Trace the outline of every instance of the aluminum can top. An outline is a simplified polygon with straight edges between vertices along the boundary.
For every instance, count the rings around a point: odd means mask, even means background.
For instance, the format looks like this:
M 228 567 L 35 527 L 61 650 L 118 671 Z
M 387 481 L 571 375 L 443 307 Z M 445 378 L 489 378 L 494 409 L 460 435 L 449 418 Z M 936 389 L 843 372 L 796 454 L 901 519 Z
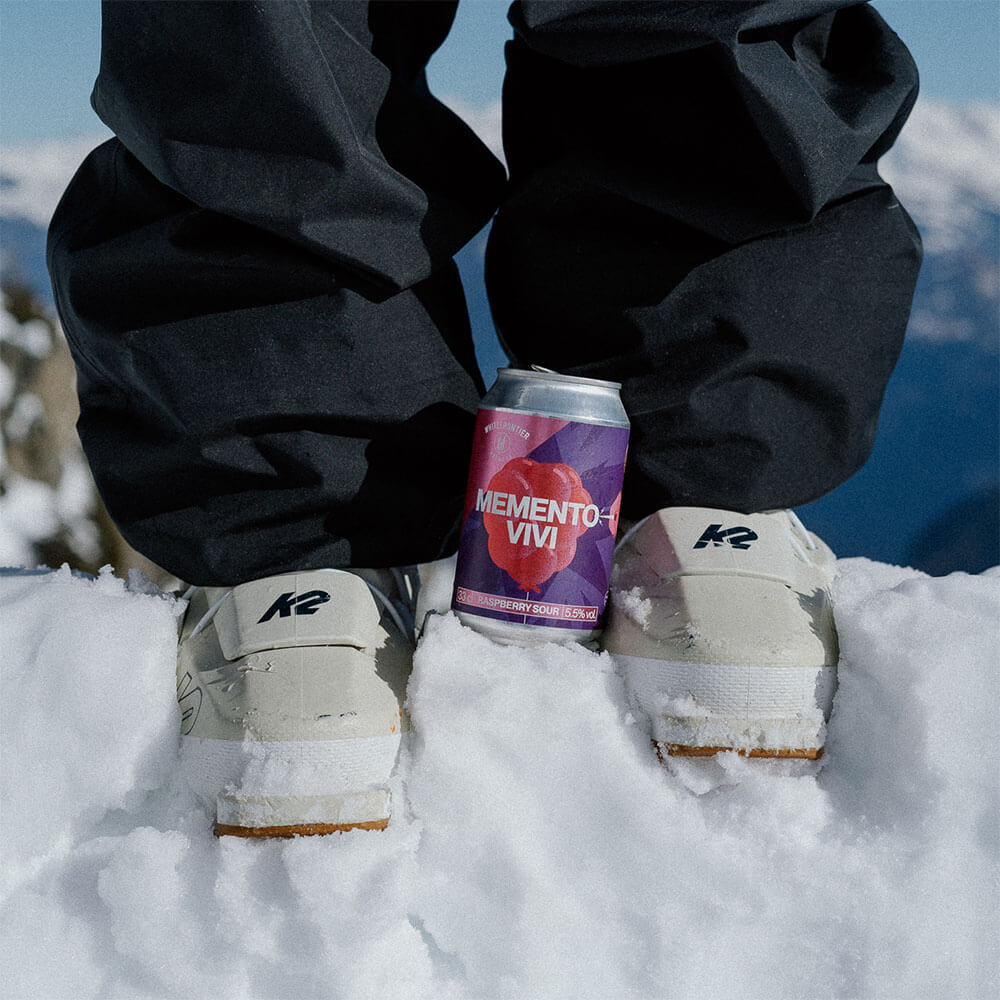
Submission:
M 497 370 L 497 381 L 484 398 L 481 405 L 487 408 L 501 408 L 617 427 L 629 427 L 629 421 L 620 397 L 620 383 L 560 374 L 547 369 L 534 366 L 530 369 L 501 368 Z

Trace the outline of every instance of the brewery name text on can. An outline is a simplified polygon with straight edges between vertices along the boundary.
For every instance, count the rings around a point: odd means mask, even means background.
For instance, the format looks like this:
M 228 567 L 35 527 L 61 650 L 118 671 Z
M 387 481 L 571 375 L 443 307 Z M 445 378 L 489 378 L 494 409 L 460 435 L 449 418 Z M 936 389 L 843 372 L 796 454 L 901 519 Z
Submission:
M 527 644 L 550 641 L 589 641 L 601 634 L 618 522 L 629 433 L 628 420 L 621 402 L 618 383 L 566 376 L 543 369 L 502 369 L 478 411 L 460 540 L 452 606 L 461 621 L 501 642 Z

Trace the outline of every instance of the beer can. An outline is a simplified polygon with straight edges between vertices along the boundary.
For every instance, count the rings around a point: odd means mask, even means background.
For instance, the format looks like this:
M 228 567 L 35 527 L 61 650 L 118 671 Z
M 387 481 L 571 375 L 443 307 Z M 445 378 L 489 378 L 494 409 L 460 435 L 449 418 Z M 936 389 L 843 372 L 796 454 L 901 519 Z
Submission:
M 529 644 L 552 641 L 589 641 L 601 634 L 620 508 L 629 429 L 618 383 L 568 376 L 537 367 L 530 370 L 503 368 L 478 411 L 460 539 L 452 607 L 462 622 L 502 643 Z

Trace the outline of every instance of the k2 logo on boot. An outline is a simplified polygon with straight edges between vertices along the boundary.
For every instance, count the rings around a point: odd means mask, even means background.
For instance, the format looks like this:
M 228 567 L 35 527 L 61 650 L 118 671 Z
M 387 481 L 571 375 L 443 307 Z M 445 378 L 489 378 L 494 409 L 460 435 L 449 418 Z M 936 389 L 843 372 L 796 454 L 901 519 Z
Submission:
M 259 620 L 257 624 L 262 624 L 268 621 L 276 615 L 282 618 L 288 617 L 293 614 L 298 615 L 313 615 L 320 605 L 330 601 L 330 594 L 320 590 L 313 590 L 298 596 L 293 592 L 288 592 L 279 596 Z
M 751 542 L 757 539 L 758 535 L 750 529 L 744 526 L 739 526 L 723 530 L 723 526 L 719 524 L 710 524 L 692 548 L 701 549 L 706 547 L 710 544 L 715 547 L 726 545 L 738 549 L 748 549 Z

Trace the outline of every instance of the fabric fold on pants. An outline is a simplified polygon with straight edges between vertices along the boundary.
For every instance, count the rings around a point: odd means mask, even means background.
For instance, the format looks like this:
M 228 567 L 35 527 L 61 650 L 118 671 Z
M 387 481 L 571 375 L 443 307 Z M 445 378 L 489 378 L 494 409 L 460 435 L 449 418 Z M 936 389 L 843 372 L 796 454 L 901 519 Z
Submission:
M 676 502 L 750 510 L 804 503 L 837 486 L 864 461 L 872 442 L 880 399 L 900 346 L 920 255 L 917 233 L 874 166 L 898 132 L 916 96 L 916 71 L 904 46 L 870 7 L 833 3 L 515 3 L 504 93 L 504 139 L 510 177 L 466 125 L 428 92 L 424 68 L 454 19 L 455 3 L 290 2 L 282 3 L 107 3 L 94 105 L 117 137 L 92 153 L 67 191 L 50 228 L 49 261 L 58 308 L 78 365 L 82 439 L 102 497 L 127 540 L 154 561 L 191 583 L 224 585 L 299 567 L 411 564 L 451 552 L 464 488 L 473 415 L 483 389 L 453 255 L 497 213 L 490 240 L 486 280 L 500 337 L 517 361 L 621 382 L 635 428 L 624 508 L 630 518 Z

